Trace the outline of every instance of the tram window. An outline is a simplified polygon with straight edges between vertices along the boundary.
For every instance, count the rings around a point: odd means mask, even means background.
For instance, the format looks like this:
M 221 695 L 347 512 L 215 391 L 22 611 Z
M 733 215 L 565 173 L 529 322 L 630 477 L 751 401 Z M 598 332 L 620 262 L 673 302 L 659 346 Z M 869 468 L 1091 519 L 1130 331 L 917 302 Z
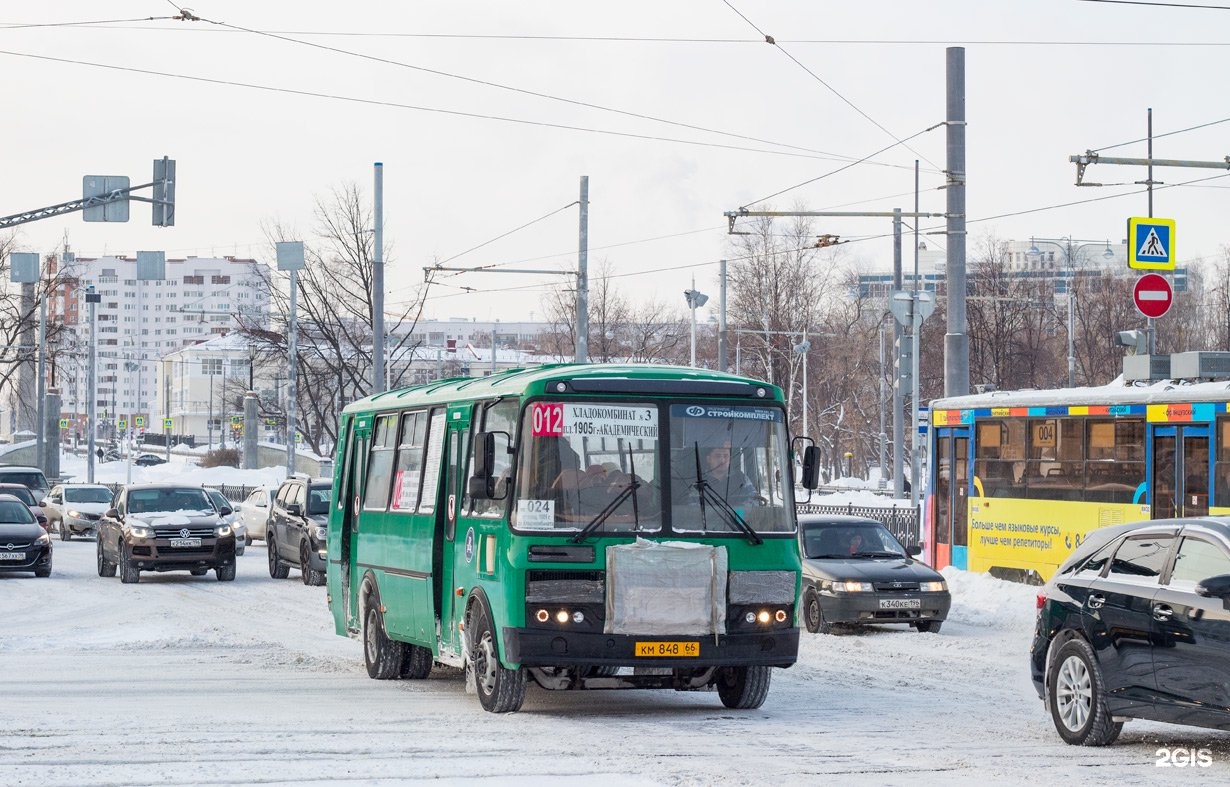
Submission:
M 1131 504 L 1138 488 L 1145 480 L 1145 469 L 1143 459 L 1144 437 L 1144 421 L 1137 419 L 1089 419 L 1086 423 L 1086 461 L 1085 500 L 1092 502 Z
M 1230 418 L 1220 418 L 1217 422 L 1217 440 L 1214 471 L 1214 483 L 1215 505 L 1224 507 L 1230 504 Z
M 1072 418 L 1050 418 L 1046 419 L 1030 419 L 1029 424 L 1030 444 L 1025 469 L 1026 497 L 1033 499 L 1060 500 L 1084 500 L 1083 434 L 1080 420 Z

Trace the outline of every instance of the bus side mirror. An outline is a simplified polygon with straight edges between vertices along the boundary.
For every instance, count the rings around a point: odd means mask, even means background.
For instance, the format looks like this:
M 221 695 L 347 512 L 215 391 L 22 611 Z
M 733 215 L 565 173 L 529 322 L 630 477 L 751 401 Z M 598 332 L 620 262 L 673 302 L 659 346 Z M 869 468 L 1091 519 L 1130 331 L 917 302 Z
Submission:
M 820 448 L 814 445 L 809 445 L 804 450 L 803 456 L 802 485 L 805 489 L 814 490 L 819 486 L 820 454 Z
M 474 435 L 474 474 L 468 481 L 468 493 L 470 497 L 477 499 L 491 499 L 494 491 L 495 434 L 491 432 L 479 432 Z

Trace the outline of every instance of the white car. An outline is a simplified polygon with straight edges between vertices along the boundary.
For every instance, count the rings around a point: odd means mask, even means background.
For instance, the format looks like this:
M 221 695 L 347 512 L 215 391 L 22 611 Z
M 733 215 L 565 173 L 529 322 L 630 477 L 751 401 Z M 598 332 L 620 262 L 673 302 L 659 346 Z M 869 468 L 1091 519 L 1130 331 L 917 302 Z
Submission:
M 267 529 L 273 498 L 277 492 L 276 488 L 259 488 L 251 492 L 243 502 L 239 503 L 237 509 L 241 520 L 246 527 L 248 543 L 254 540 L 267 540 Z
M 47 517 L 49 530 L 57 531 L 62 541 L 69 541 L 74 536 L 96 536 L 98 524 L 103 514 L 110 508 L 114 494 L 110 488 L 101 484 L 67 483 L 57 485 L 48 492 L 41 505 Z
M 230 525 L 235 535 L 235 556 L 240 556 L 244 553 L 247 542 L 246 528 L 240 518 L 236 506 L 216 489 L 205 487 L 206 492 L 215 506 L 221 513 L 224 509 L 230 512 L 220 515 L 220 521 L 224 524 Z

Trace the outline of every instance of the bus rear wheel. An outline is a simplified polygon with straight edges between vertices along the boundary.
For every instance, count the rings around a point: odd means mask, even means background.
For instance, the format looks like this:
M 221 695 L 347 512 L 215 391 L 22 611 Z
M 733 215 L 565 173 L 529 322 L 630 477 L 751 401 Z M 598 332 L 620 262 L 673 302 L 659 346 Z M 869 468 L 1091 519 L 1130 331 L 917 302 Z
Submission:
M 399 678 L 404 657 L 404 643 L 390 640 L 384 631 L 378 608 L 378 599 L 372 598 L 368 603 L 364 621 L 364 630 L 363 635 L 365 663 L 369 677 L 378 680 L 386 680 Z
M 429 676 L 433 666 L 433 655 L 431 650 L 425 647 L 406 643 L 404 656 L 400 669 L 400 677 L 404 679 L 424 679 Z
M 719 696 L 726 707 L 733 709 L 755 709 L 761 707 L 767 696 L 771 680 L 771 667 L 758 665 L 736 667 L 726 667 L 719 671 L 717 685 Z
M 470 632 L 470 671 L 473 676 L 475 688 L 483 709 L 493 713 L 505 713 L 519 710 L 524 700 L 526 688 L 526 675 L 523 669 L 508 669 L 500 663 L 497 644 L 489 612 L 480 603 L 466 629 Z

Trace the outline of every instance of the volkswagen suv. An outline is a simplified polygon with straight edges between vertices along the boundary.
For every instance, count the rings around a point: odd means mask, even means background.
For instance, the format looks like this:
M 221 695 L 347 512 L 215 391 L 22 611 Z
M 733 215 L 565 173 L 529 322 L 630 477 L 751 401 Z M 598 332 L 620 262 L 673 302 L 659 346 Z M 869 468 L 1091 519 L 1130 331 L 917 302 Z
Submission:
M 213 569 L 218 581 L 230 581 L 235 579 L 235 538 L 232 528 L 224 522 L 203 487 L 163 483 L 131 485 L 121 490 L 115 498 L 114 507 L 108 510 L 100 521 L 97 539 L 97 565 L 99 577 L 115 576 L 118 567 L 122 583 L 137 583 L 141 571 L 188 571 L 194 576 L 201 576 Z
M 1125 721 L 1135 718 L 1230 730 L 1230 516 L 1147 521 L 1095 530 L 1039 592 L 1037 625 L 1030 653 L 1031 676 L 1061 738 L 1069 744 L 1098 746 L 1114 742 Z

